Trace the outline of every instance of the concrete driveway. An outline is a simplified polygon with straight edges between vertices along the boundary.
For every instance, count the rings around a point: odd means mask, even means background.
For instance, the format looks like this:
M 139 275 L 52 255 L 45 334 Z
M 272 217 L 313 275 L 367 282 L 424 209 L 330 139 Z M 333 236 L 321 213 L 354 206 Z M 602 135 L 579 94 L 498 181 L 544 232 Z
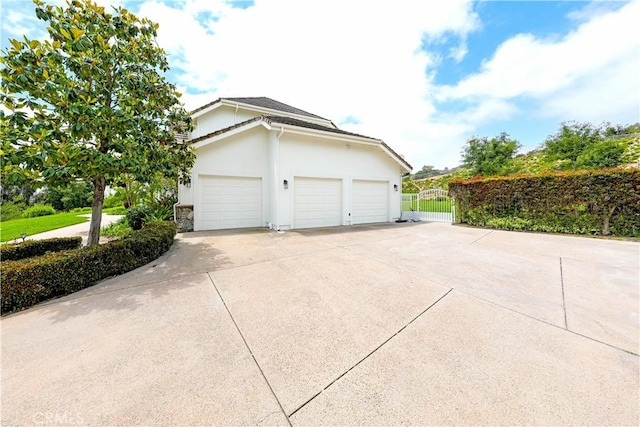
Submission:
M 431 223 L 409 223 L 278 233 L 263 230 L 183 233 L 165 256 L 147 266 L 82 291 L 2 319 L 2 425 L 308 425 L 561 424 L 639 425 L 639 322 L 640 244 L 632 242 L 494 231 Z

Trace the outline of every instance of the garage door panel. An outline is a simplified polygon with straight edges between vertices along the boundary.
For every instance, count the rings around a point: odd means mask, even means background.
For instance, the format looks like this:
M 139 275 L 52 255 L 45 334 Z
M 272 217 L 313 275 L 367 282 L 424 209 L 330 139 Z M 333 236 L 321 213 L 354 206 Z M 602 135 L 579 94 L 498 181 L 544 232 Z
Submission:
M 389 198 L 389 183 L 385 181 L 359 180 L 354 180 L 352 188 L 352 218 L 353 224 L 358 224 L 384 222 L 388 222 Z
M 255 227 L 262 226 L 262 178 L 244 177 L 212 176 L 200 177 L 199 218 L 200 227 L 205 230 L 212 229 L 221 229 Z
M 294 228 L 309 228 L 318 227 L 337 226 L 342 224 L 342 181 L 338 179 L 304 178 L 297 177 L 294 180 Z

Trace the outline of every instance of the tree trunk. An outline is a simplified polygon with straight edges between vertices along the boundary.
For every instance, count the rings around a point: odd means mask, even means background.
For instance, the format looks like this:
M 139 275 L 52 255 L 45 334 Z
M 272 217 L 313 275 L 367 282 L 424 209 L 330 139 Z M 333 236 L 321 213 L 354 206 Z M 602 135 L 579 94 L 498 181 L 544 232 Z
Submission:
M 602 234 L 606 236 L 610 234 L 610 220 L 617 206 L 615 205 L 610 208 L 608 213 L 606 214 L 605 214 Z
M 100 233 L 102 214 L 102 209 L 106 184 L 105 176 L 100 176 L 93 179 L 94 188 L 92 212 L 88 237 L 87 246 L 90 246 L 99 244 Z

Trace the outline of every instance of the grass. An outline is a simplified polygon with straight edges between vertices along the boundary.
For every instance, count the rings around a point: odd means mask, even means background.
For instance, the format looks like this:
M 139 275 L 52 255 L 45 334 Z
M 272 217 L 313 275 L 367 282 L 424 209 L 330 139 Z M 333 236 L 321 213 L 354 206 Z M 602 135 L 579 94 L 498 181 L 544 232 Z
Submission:
M 25 218 L 2 222 L 0 224 L 0 242 L 7 242 L 21 237 L 21 233 L 25 233 L 29 236 L 48 231 L 68 226 L 85 222 L 90 220 L 86 217 L 77 216 L 80 214 L 71 212 L 33 218 Z
M 420 212 L 440 212 L 447 213 L 451 212 L 451 200 L 420 200 Z M 414 211 L 418 210 L 414 199 L 414 202 L 406 201 L 402 201 L 402 211 L 410 211 L 412 207 Z

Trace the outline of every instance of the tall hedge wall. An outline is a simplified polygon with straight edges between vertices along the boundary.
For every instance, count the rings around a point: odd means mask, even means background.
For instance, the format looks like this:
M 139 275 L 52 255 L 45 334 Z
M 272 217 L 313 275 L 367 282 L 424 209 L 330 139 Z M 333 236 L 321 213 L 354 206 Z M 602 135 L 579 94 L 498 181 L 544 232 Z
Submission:
M 100 280 L 132 270 L 156 259 L 171 247 L 176 231 L 175 225 L 172 221 L 150 224 L 126 237 L 106 244 L 52 253 L 16 261 L 1 261 L 0 268 L 2 278 L 1 295 L 2 299 L 1 310 L 5 313 L 21 309 L 53 297 L 69 294 L 92 285 Z
M 556 232 L 580 234 L 595 234 L 640 237 L 640 171 L 636 169 L 603 170 L 507 177 L 477 178 L 465 181 L 455 181 L 449 184 L 449 192 L 456 200 L 457 222 L 502 229 Z

